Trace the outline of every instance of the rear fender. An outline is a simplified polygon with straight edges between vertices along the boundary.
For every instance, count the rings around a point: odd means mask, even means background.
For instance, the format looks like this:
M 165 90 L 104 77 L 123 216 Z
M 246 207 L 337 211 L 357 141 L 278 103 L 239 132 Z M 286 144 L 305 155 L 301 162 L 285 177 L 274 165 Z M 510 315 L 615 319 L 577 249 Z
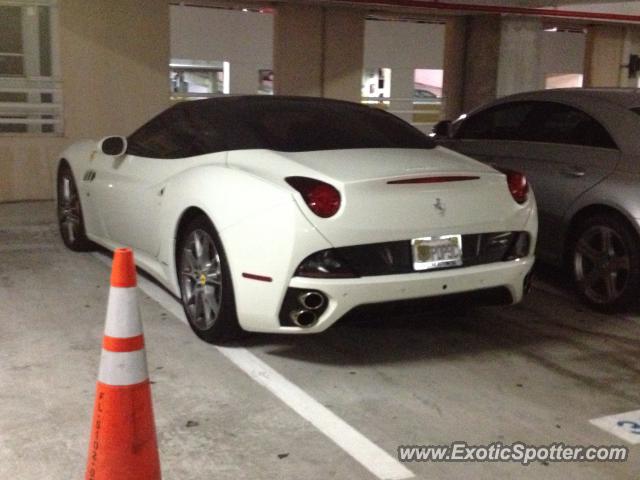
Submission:
M 175 262 L 175 250 L 179 223 L 184 213 L 190 208 L 194 207 L 203 211 L 212 222 L 224 242 L 224 231 L 239 223 L 248 222 L 254 218 L 259 218 L 278 206 L 293 202 L 290 192 L 258 177 L 222 166 L 211 165 L 194 168 L 180 173 L 169 180 L 165 187 L 162 203 L 161 225 L 158 230 L 161 240 L 159 259 L 164 269 L 168 287 L 174 294 L 179 295 Z M 232 257 L 229 261 L 232 271 L 234 267 Z M 261 232 L 257 231 L 253 233 L 260 238 Z

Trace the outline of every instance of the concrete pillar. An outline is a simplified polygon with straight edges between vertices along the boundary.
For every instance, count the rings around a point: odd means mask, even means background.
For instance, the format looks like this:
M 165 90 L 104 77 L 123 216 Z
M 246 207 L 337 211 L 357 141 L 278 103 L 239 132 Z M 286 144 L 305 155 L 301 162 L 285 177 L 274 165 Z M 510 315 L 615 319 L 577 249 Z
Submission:
M 324 16 L 322 7 L 306 5 L 296 6 L 285 4 L 279 4 L 274 15 L 274 39 L 273 54 L 274 76 L 274 93 L 280 95 L 297 95 L 322 96 L 323 43 Z
M 444 77 L 443 91 L 444 101 L 443 118 L 452 119 L 498 97 L 520 92 L 544 88 L 544 76 L 542 66 L 543 27 L 540 19 L 499 17 L 494 15 L 481 15 L 447 19 L 445 34 Z
M 587 31 L 587 41 L 585 55 L 584 87 L 615 87 L 627 84 L 622 82 L 623 77 L 628 75 L 627 69 L 621 69 L 622 64 L 627 63 L 628 59 L 623 58 L 625 39 L 625 28 L 617 25 L 599 25 L 589 27 Z
M 325 8 L 307 5 L 295 6 L 282 4 L 277 7 L 274 19 L 274 45 L 273 54 L 274 76 L 274 94 L 321 96 L 356 101 L 360 100 L 364 44 L 364 13 L 357 10 L 334 8 Z
M 169 58 L 170 54 L 169 27 L 169 4 L 160 0 L 141 0 L 137 2 L 105 0 L 61 0 L 60 7 L 61 64 L 64 86 L 65 135 L 71 139 L 84 138 L 99 138 L 106 135 L 127 135 L 169 105 Z
M 482 15 L 480 16 L 459 17 L 450 19 L 446 23 L 445 38 L 443 93 L 445 99 L 443 118 L 453 120 L 458 116 L 496 98 L 501 29 L 501 21 L 499 16 L 493 15 Z
M 462 16 L 448 18 L 445 25 L 444 61 L 443 70 L 443 105 L 441 119 L 455 119 L 462 113 L 463 109 L 464 76 L 465 60 L 466 38 L 466 31 L 467 19 Z
M 364 48 L 364 29 L 365 25 L 364 12 L 359 10 L 339 9 L 325 9 L 324 28 L 324 57 L 323 80 L 323 96 L 332 98 L 360 102 L 363 70 Z
M 462 112 L 467 112 L 496 98 L 496 92 L 500 38 L 500 17 L 495 15 L 472 16 L 467 20 L 465 40 L 466 39 Z
M 498 97 L 544 88 L 544 79 L 540 68 L 541 64 L 542 39 L 543 29 L 541 20 L 532 18 L 503 18 L 501 24 L 501 30 L 499 56 L 497 84 L 496 91 Z

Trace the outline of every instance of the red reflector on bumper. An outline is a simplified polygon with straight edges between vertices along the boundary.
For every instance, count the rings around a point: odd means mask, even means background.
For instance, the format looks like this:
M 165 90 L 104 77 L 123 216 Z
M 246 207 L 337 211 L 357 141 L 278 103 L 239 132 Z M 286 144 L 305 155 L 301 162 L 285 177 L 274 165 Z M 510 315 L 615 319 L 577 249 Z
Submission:
M 248 273 L 242 273 L 242 276 L 245 278 L 260 281 L 268 282 L 272 282 L 272 278 L 270 277 L 264 276 Z

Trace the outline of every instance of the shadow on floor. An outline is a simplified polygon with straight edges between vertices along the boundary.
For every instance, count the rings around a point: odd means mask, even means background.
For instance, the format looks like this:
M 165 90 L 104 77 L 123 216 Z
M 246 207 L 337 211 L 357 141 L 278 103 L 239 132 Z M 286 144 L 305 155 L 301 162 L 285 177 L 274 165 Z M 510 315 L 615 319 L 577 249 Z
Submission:
M 592 311 L 571 296 L 555 295 L 534 288 L 520 305 L 431 311 L 408 315 L 362 313 L 347 316 L 323 333 L 311 335 L 248 334 L 245 338 L 226 346 L 254 349 L 265 355 L 311 364 L 350 367 L 398 364 L 420 362 L 427 368 L 430 361 L 464 359 L 477 356 L 479 361 L 487 361 L 487 354 L 494 354 L 497 358 L 505 354 L 523 356 L 550 373 L 561 375 L 597 390 L 614 394 L 631 401 L 640 401 L 640 392 L 630 394 L 627 385 L 640 383 L 640 369 L 636 361 L 640 354 L 640 325 L 618 315 L 607 315 Z M 538 279 L 562 291 L 567 291 L 566 274 L 551 267 L 537 268 Z M 141 271 L 144 277 L 159 285 L 153 278 Z

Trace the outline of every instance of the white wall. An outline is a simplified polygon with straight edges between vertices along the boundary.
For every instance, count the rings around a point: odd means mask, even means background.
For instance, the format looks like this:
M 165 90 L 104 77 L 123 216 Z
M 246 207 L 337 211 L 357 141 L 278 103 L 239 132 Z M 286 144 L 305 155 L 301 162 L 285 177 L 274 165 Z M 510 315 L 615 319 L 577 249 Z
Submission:
M 258 69 L 272 69 L 273 45 L 273 15 L 267 14 L 210 8 L 179 6 L 170 6 L 171 58 L 211 61 L 230 61 L 231 74 L 230 81 L 231 93 L 246 94 L 256 94 L 258 86 Z
M 258 68 L 271 68 L 273 33 L 273 20 L 271 15 L 203 8 L 173 6 L 171 11 L 172 57 L 208 60 L 229 60 L 232 64 L 232 76 L 235 64 L 251 66 L 249 70 L 252 83 Z M 364 67 L 370 69 L 384 67 L 395 71 L 395 80 L 392 72 L 392 82 L 397 86 L 401 76 L 410 78 L 409 72 L 419 68 L 442 69 L 444 49 L 444 24 L 367 20 L 365 26 Z M 583 71 L 586 38 L 583 33 L 567 32 L 550 32 L 542 31 L 538 65 L 541 81 L 549 74 L 579 73 Z M 402 89 L 408 91 L 414 89 L 412 84 Z M 238 37 L 237 32 L 251 33 Z
M 381 21 L 367 20 L 365 24 L 364 53 L 364 69 L 391 68 L 391 97 L 399 100 L 393 101 L 390 107 L 390 111 L 408 111 L 413 110 L 414 74 L 414 69 L 443 69 L 445 25 L 434 23 L 424 23 L 393 21 Z M 412 114 L 397 114 L 408 121 L 412 120 Z
M 169 41 L 168 6 L 166 1 L 154 0 L 121 1 L 105 0 L 59 0 L 58 5 L 58 35 L 63 92 L 64 132 L 62 136 L 39 134 L 0 135 L 0 202 L 52 198 L 57 162 L 64 147 L 80 139 L 98 139 L 104 136 L 116 134 L 126 135 L 169 105 L 169 83 L 168 79 Z
M 501 31 L 496 92 L 499 97 L 521 92 L 541 89 L 544 85 L 544 79 L 541 69 L 542 60 L 541 56 L 542 50 L 541 46 L 543 29 L 541 20 L 536 18 L 506 17 L 501 20 Z
M 422 23 L 391 21 L 378 21 L 368 20 L 365 24 L 365 41 L 364 64 L 365 68 L 378 68 L 382 67 L 395 68 L 410 68 L 443 69 L 444 36 L 445 24 Z
M 582 73 L 583 69 L 585 52 L 586 36 L 584 33 L 564 32 L 551 32 L 543 31 L 542 35 L 541 70 L 543 75 L 570 73 Z
M 257 70 L 272 68 L 273 46 L 273 16 L 269 14 L 187 6 L 170 6 L 171 37 L 171 58 L 211 61 L 228 61 L 231 65 L 231 93 L 255 93 L 258 85 Z M 365 22 L 364 53 L 364 68 L 388 67 L 393 69 L 391 84 L 395 86 L 393 96 L 407 96 L 413 93 L 413 70 L 418 68 L 443 69 L 444 24 L 369 20 Z

